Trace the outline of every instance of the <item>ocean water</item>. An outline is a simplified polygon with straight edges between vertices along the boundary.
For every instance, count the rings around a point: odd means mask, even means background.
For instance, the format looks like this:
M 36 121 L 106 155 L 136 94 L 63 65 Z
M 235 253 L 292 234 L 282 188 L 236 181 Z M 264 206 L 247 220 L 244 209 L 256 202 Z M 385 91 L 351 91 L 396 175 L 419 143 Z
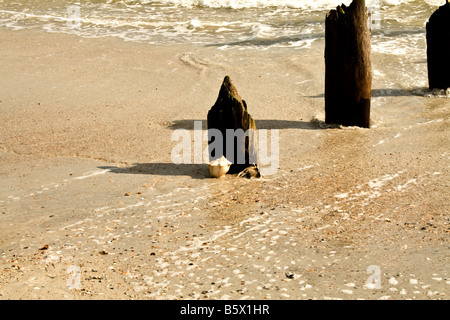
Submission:
M 155 1 L 147 0 L 92 0 L 74 1 L 52 0 L 0 0 L 0 25 L 15 30 L 27 28 L 38 28 L 51 32 L 62 32 L 75 33 L 85 37 L 97 37 L 114 36 L 129 41 L 137 41 L 156 44 L 191 43 L 223 47 L 230 46 L 266 48 L 270 46 L 307 48 L 315 41 L 324 37 L 324 22 L 326 13 L 341 3 L 350 4 L 351 0 L 164 0 Z M 372 25 L 375 49 L 395 54 L 403 54 L 416 51 L 424 36 L 426 22 L 430 16 L 439 6 L 444 4 L 445 0 L 367 0 L 366 3 L 372 14 Z
M 158 45 L 189 44 L 226 50 L 278 50 L 282 49 L 303 51 L 313 49 L 315 55 L 323 52 L 325 33 L 325 17 L 328 11 L 343 3 L 349 5 L 351 0 L 163 0 L 156 1 L 146 0 L 92 0 L 74 1 L 52 0 L 0 0 L 0 26 L 13 30 L 30 29 L 38 29 L 54 33 L 69 33 L 89 38 L 108 37 L 117 37 L 124 40 Z M 426 37 L 425 25 L 432 13 L 445 3 L 445 0 L 365 0 L 371 15 L 372 53 L 392 56 L 391 62 L 397 70 L 394 77 L 406 80 L 414 87 L 427 87 L 426 66 Z M 374 70 L 374 76 L 379 78 L 385 75 L 385 71 Z

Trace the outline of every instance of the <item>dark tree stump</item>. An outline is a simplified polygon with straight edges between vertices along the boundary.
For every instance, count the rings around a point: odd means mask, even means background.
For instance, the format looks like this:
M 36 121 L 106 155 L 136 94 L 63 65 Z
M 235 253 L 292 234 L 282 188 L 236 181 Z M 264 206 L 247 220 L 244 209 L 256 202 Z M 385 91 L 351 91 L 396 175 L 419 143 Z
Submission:
M 226 76 L 220 89 L 218 98 L 215 104 L 208 112 L 207 120 L 209 147 L 209 154 L 210 162 L 224 155 L 232 164 L 228 173 L 236 173 L 240 172 L 253 164 L 257 164 L 256 129 L 256 124 L 248 112 L 246 103 L 239 95 L 235 87 L 228 76 Z M 221 148 L 216 148 L 221 141 Z M 219 132 L 222 137 L 216 137 Z M 222 140 L 216 140 L 221 138 Z
M 427 34 L 427 53 L 428 69 L 429 89 L 445 89 L 450 88 L 450 4 L 447 0 L 445 5 L 441 6 L 430 18 L 426 26 Z
M 370 124 L 371 84 L 372 79 L 371 70 L 371 34 L 368 24 L 369 16 L 365 4 L 365 0 L 353 0 L 350 6 L 338 6 L 336 10 L 331 10 L 326 17 L 325 62 L 326 67 L 325 82 L 325 105 L 326 123 L 369 128 Z

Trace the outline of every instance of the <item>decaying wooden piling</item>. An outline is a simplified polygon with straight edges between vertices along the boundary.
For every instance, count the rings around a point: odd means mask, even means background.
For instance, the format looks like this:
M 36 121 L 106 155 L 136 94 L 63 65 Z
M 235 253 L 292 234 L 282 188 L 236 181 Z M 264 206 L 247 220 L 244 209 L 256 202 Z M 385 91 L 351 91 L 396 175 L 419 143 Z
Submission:
M 441 6 L 430 18 L 426 26 L 427 36 L 427 51 L 428 71 L 429 89 L 445 89 L 450 88 L 450 4 L 447 0 L 445 5 Z
M 349 7 L 344 5 L 338 6 L 336 10 L 331 10 L 326 17 L 325 62 L 326 67 L 325 78 L 325 105 L 326 123 L 369 128 L 370 124 L 371 84 L 372 79 L 371 70 L 371 32 L 368 25 L 369 16 L 365 4 L 365 0 L 354 0 Z
M 232 164 L 228 173 L 236 173 L 240 172 L 253 164 L 257 164 L 256 124 L 247 110 L 247 106 L 245 102 L 239 95 L 229 76 L 226 76 L 221 86 L 217 100 L 213 107 L 208 111 L 207 122 L 209 141 L 209 149 L 210 161 L 225 156 Z M 219 147 L 217 138 L 222 142 L 221 147 Z

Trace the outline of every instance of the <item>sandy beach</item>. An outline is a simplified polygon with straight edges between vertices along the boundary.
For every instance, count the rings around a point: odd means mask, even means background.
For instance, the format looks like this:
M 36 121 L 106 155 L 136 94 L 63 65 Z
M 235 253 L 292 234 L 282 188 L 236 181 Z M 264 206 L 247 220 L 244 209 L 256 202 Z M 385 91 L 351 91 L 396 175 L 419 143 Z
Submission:
M 324 123 L 324 78 L 323 39 L 309 51 L 265 50 L 222 50 L 214 46 L 178 45 L 151 45 L 110 38 L 91 39 L 36 30 L 11 31 L 0 27 L 0 180 L 0 299 L 300 299 L 448 299 L 450 292 L 449 234 L 450 230 L 449 201 L 449 98 L 422 95 L 427 89 L 409 86 L 398 70 L 403 66 L 393 57 L 375 51 L 371 129 L 327 127 Z M 172 133 L 179 128 L 193 132 L 194 121 L 202 121 L 205 130 L 207 113 L 216 100 L 222 79 L 229 74 L 259 129 L 279 130 L 279 168 L 276 174 L 256 179 L 243 179 L 231 174 L 222 179 L 209 178 L 207 164 L 172 164 Z M 426 58 L 409 62 L 426 81 Z

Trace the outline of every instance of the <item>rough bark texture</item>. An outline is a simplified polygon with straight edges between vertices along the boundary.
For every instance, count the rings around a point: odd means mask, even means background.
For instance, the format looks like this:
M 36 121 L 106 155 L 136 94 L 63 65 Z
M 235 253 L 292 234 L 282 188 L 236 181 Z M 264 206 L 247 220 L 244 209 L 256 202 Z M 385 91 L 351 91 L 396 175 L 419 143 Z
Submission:
M 253 164 L 257 164 L 256 130 L 256 126 L 255 122 L 247 111 L 247 106 L 245 102 L 239 95 L 235 87 L 228 76 L 226 76 L 220 89 L 219 95 L 215 104 L 208 113 L 207 120 L 208 130 L 213 129 L 218 129 L 222 133 L 223 141 L 223 155 L 216 152 L 212 156 L 211 143 L 211 135 L 209 139 L 210 153 L 210 161 L 219 158 L 224 155 L 232 164 L 228 173 L 238 173 Z M 234 141 L 227 141 L 227 129 L 237 130 L 241 129 L 248 134 L 240 138 L 235 138 Z M 245 162 L 238 158 L 238 152 L 243 152 L 245 157 Z M 232 151 L 235 156 L 230 156 Z
M 429 89 L 446 89 L 450 87 L 450 9 L 450 5 L 448 1 L 442 6 L 431 16 L 429 21 L 426 26 L 427 32 L 427 47 L 428 69 Z
M 338 6 L 336 10 L 331 10 L 326 16 L 326 36 L 325 59 L 326 70 L 325 81 L 325 106 L 326 122 L 348 126 L 357 126 L 370 128 L 371 83 L 372 79 L 371 70 L 371 34 L 368 24 L 368 14 L 364 0 L 354 0 L 348 8 L 344 5 Z

